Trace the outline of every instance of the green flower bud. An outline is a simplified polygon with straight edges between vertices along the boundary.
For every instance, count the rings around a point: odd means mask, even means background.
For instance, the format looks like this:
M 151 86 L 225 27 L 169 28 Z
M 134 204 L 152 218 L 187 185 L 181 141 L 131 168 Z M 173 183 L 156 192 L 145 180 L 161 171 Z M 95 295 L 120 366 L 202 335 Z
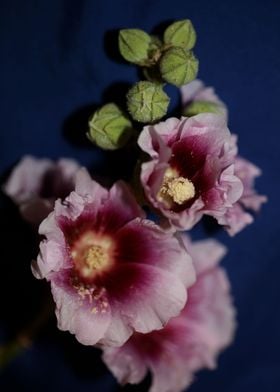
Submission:
M 90 141 L 91 141 L 98 146 L 106 150 L 115 150 L 124 146 L 128 140 L 131 136 L 133 131 L 131 122 L 117 105 L 113 103 L 110 103 L 105 105 L 95 112 L 89 121 L 89 131 L 87 135 Z
M 147 33 L 139 29 L 124 29 L 119 31 L 119 49 L 122 56 L 128 61 L 132 63 L 140 65 L 144 65 L 148 61 L 149 57 L 150 46 L 152 39 Z
M 218 104 L 213 102 L 205 101 L 194 101 L 189 104 L 186 107 L 183 111 L 183 115 L 189 117 L 202 113 L 214 113 L 219 114 L 223 113 L 223 112 Z
M 169 98 L 163 90 L 162 85 L 153 83 L 148 81 L 140 81 L 133 86 L 129 91 L 127 95 L 127 106 L 130 113 L 134 120 L 145 123 L 153 122 L 160 119 L 166 114 L 169 103 Z
M 173 47 L 166 51 L 162 57 L 160 61 L 160 71 L 162 76 L 165 81 L 178 87 L 179 87 L 190 82 L 196 78 L 198 71 L 198 61 L 192 52 L 183 50 L 182 48 L 177 47 Z
M 181 47 L 186 50 L 190 50 L 194 47 L 196 40 L 196 33 L 194 29 L 191 21 L 187 19 L 175 22 L 166 29 L 164 33 L 164 42 L 166 45 L 170 45 L 178 47 Z

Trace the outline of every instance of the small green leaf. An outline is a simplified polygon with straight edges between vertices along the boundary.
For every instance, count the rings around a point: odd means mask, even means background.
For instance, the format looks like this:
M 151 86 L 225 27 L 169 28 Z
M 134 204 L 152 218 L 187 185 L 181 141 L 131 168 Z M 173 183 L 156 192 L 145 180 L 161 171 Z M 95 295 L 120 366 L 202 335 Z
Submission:
M 168 45 L 176 46 L 177 47 L 181 47 L 186 50 L 189 50 L 193 48 L 196 42 L 196 33 L 194 29 L 191 21 L 187 19 L 181 20 L 173 23 L 165 30 L 164 35 L 164 43 Z

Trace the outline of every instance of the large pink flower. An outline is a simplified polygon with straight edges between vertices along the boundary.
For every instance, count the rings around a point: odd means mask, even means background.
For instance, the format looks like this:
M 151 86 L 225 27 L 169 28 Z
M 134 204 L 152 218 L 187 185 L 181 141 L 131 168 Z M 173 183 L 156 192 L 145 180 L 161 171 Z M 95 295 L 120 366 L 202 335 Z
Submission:
M 205 113 L 188 118 L 171 118 L 164 122 L 153 125 L 146 126 L 140 135 L 138 142 L 141 149 L 149 155 L 148 161 L 143 163 L 141 169 L 141 180 L 145 194 L 150 203 L 167 218 L 170 224 L 178 230 L 191 229 L 201 218 L 205 214 L 213 216 L 218 220 L 227 213 L 227 212 L 242 195 L 243 187 L 241 181 L 234 173 L 234 160 L 236 153 L 236 146 L 226 124 L 224 115 Z
M 63 198 L 68 195 L 70 191 L 74 189 L 74 178 L 80 167 L 75 160 L 63 158 L 55 162 L 48 159 L 38 159 L 31 156 L 24 156 L 13 170 L 9 178 L 3 188 L 4 192 L 19 206 L 23 218 L 29 222 L 37 225 L 50 213 L 53 208 L 55 199 L 59 197 Z
M 47 238 L 41 242 L 39 255 L 37 261 L 33 266 L 35 277 L 44 278 L 51 282 L 53 296 L 56 303 L 56 312 L 59 328 L 73 333 L 80 342 L 87 345 L 99 343 L 114 345 L 121 345 L 127 340 L 134 330 L 143 333 L 162 328 L 170 318 L 179 314 L 186 302 L 186 293 L 185 286 L 190 286 L 195 278 L 191 259 L 182 243 L 152 222 L 145 219 L 142 211 L 125 185 L 121 182 L 116 184 L 108 191 L 92 180 L 84 169 L 78 173 L 75 191 L 63 201 L 56 201 L 54 210 L 40 226 L 39 232 Z
M 229 282 L 225 273 L 217 264 L 225 252 L 225 247 L 212 240 L 201 241 L 193 244 L 185 236 L 184 240 L 193 259 L 197 275 L 197 281 L 189 290 L 189 297 L 187 305 L 179 316 L 169 321 L 164 329 L 146 334 L 134 333 L 125 345 L 119 348 L 104 347 L 103 359 L 120 383 L 138 383 L 144 378 L 150 369 L 152 376 L 152 384 L 149 392 L 177 392 L 182 391 L 192 382 L 194 372 L 206 367 L 211 369 L 215 367 L 217 357 L 220 352 L 231 343 L 235 328 L 235 313 L 229 292 Z

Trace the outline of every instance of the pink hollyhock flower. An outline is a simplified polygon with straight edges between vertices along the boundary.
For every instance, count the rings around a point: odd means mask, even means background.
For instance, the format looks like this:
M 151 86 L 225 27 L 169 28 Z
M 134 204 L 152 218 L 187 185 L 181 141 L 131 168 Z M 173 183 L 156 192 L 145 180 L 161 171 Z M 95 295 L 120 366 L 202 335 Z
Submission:
M 226 273 L 217 264 L 225 253 L 225 248 L 215 241 L 211 240 L 202 241 L 192 244 L 188 238 L 183 238 L 192 257 L 197 274 L 197 281 L 188 291 L 189 296 L 188 301 L 183 311 L 178 317 L 171 319 L 164 329 L 146 334 L 134 333 L 124 346 L 118 348 L 104 347 L 103 360 L 121 384 L 131 383 L 135 384 L 143 380 L 149 369 L 152 374 L 152 384 L 149 392 L 181 392 L 193 381 L 193 374 L 204 367 L 212 369 L 215 367 L 218 354 L 231 343 L 235 329 L 235 312 L 229 292 L 230 288 Z
M 236 146 L 227 127 L 224 116 L 210 113 L 204 113 L 188 118 L 171 118 L 164 122 L 144 127 L 138 140 L 139 147 L 149 155 L 150 159 L 142 164 L 140 177 L 146 197 L 153 206 L 165 216 L 171 225 L 178 230 L 191 229 L 201 218 L 204 214 L 213 216 L 219 221 L 242 195 L 243 189 L 242 182 L 234 173 L 234 160 L 236 153 Z
M 114 345 L 122 345 L 134 331 L 145 333 L 161 328 L 170 318 L 179 314 L 186 302 L 186 290 L 194 281 L 195 275 L 191 260 L 183 245 L 174 237 L 150 221 L 144 219 L 144 214 L 126 186 L 122 182 L 117 183 L 108 191 L 92 180 L 84 168 L 77 176 L 75 191 L 70 194 L 64 201 L 56 201 L 54 211 L 40 224 L 39 233 L 47 238 L 41 242 L 39 256 L 33 267 L 33 273 L 38 278 L 46 278 L 51 284 L 52 292 L 56 305 L 56 313 L 59 329 L 72 332 L 82 344 L 91 345 L 98 343 Z
M 227 210 L 225 214 L 218 217 L 218 222 L 222 225 L 224 225 L 229 234 L 233 236 L 243 229 L 243 228 L 254 221 L 253 216 L 245 210 L 251 210 L 257 213 L 260 209 L 262 204 L 267 201 L 266 196 L 258 195 L 254 189 L 254 184 L 255 178 L 261 175 L 261 170 L 250 162 L 236 155 L 237 153 L 237 148 L 236 143 L 237 139 L 236 135 L 232 135 L 232 151 L 235 151 L 234 168 L 234 173 L 242 182 L 244 189 L 242 196 L 237 203 Z M 218 111 L 227 118 L 227 110 L 225 105 L 215 93 L 213 87 L 205 87 L 204 83 L 198 79 L 181 88 L 181 95 L 184 111 L 188 111 L 193 103 L 211 103 L 215 104 L 214 110 Z M 207 108 L 202 105 L 201 108 Z M 193 109 L 195 112 L 195 107 Z
M 24 219 L 33 224 L 37 225 L 50 213 L 53 208 L 55 199 L 59 197 L 64 198 L 70 191 L 74 189 L 74 178 L 80 167 L 73 159 L 61 159 L 56 162 L 46 159 L 39 159 L 29 156 L 24 156 L 13 170 L 9 178 L 3 188 L 4 192 L 17 204 Z
M 220 99 L 216 94 L 213 87 L 206 87 L 202 81 L 197 79 L 181 87 L 181 97 L 184 113 L 185 111 L 189 112 L 196 111 L 196 108 L 200 107 L 201 110 L 205 109 L 205 113 L 209 110 L 211 112 L 218 113 L 224 115 L 226 119 L 228 116 L 226 105 Z M 199 104 L 199 106 L 194 107 L 193 103 Z
M 267 197 L 263 195 L 260 195 L 255 191 L 254 186 L 255 178 L 261 175 L 261 170 L 250 162 L 239 156 L 235 157 L 235 175 L 242 181 L 244 189 L 242 196 L 239 200 L 233 207 L 229 209 L 225 215 L 221 218 L 219 223 L 225 225 L 226 228 L 230 235 L 234 235 L 241 230 L 247 225 L 253 222 L 253 216 L 246 211 L 249 210 L 255 212 L 259 212 L 261 205 L 267 201 Z

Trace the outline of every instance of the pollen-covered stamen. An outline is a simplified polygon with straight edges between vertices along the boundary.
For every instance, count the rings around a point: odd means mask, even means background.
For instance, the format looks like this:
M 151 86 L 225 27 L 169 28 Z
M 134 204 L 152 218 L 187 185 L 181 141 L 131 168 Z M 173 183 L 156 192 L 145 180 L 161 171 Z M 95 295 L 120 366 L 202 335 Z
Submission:
M 195 196 L 195 189 L 193 183 L 188 179 L 178 175 L 176 171 L 172 169 L 168 168 L 165 173 L 162 185 L 159 192 L 157 197 L 159 201 L 165 202 L 170 208 L 174 202 L 175 203 L 181 205 L 191 199 Z
M 172 198 L 174 202 L 181 205 L 182 204 L 195 196 L 195 189 L 193 183 L 187 179 L 183 177 L 179 177 L 174 179 L 173 179 L 167 183 L 167 187 L 166 191 L 168 195 Z
M 109 260 L 109 256 L 107 251 L 99 245 L 92 245 L 85 253 L 84 260 L 84 264 L 82 268 L 82 273 L 85 277 L 90 276 L 93 272 L 101 269 L 107 265 Z
M 72 246 L 71 255 L 74 263 L 75 269 L 83 278 L 92 278 L 98 273 L 104 272 L 113 262 L 113 253 L 114 245 L 112 239 L 108 237 L 102 236 L 101 237 L 92 232 L 87 232 L 76 241 Z

